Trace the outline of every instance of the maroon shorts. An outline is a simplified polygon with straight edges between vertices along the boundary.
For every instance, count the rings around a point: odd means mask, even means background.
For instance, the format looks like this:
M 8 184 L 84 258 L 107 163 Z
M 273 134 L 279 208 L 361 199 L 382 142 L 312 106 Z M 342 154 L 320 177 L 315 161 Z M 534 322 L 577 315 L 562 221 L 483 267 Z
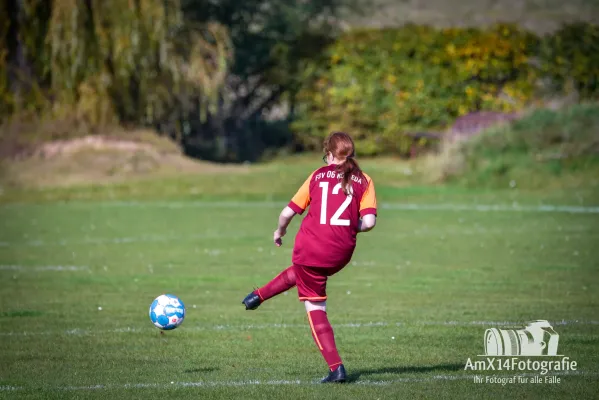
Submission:
M 326 290 L 326 283 L 328 277 L 340 271 L 345 266 L 337 267 L 309 267 L 293 264 L 296 280 L 296 284 L 300 301 L 324 301 L 327 299 Z

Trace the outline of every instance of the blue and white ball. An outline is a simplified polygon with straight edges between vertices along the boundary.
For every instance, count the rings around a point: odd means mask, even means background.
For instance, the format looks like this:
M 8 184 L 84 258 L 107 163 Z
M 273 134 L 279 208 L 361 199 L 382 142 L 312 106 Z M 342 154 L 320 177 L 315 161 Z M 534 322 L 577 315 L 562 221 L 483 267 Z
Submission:
M 185 317 L 185 307 L 182 301 L 177 296 L 170 294 L 164 294 L 157 297 L 152 303 L 150 307 L 149 314 L 151 322 L 158 328 L 162 330 L 171 330 L 177 328 L 183 321 Z

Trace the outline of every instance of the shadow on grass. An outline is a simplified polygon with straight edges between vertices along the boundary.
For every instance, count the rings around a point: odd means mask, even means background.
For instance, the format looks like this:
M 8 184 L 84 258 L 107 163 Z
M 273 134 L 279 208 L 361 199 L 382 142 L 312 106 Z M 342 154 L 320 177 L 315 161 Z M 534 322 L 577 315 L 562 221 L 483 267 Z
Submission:
M 372 369 L 355 370 L 348 374 L 347 381 L 350 382 L 355 382 L 360 378 L 364 376 L 380 374 L 388 374 L 399 375 L 404 374 L 425 373 L 433 371 L 460 371 L 464 369 L 464 364 L 438 364 L 440 365 L 420 366 L 408 366 L 388 367 Z

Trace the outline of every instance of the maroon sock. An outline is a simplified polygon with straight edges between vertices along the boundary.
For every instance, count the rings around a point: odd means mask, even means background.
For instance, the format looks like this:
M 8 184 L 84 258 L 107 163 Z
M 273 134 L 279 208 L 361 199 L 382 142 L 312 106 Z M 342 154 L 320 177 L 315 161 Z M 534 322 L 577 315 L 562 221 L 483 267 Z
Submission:
M 296 279 L 294 270 L 292 265 L 278 275 L 268 283 L 264 286 L 254 291 L 263 301 L 273 297 L 283 292 L 288 290 L 296 285 Z
M 326 312 L 321 310 L 316 310 L 308 312 L 308 317 L 313 337 L 316 343 L 331 371 L 335 370 L 342 362 L 336 347 L 333 330 L 328 320 Z

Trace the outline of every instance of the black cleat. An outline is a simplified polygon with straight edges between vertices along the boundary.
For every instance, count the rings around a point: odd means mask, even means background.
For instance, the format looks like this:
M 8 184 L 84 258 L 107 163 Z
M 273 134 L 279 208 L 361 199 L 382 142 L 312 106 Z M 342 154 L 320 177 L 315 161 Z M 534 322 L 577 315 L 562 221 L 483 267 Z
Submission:
M 342 363 L 334 371 L 330 371 L 328 376 L 321 380 L 321 383 L 342 383 L 346 382 L 346 372 L 344 367 Z
M 244 304 L 246 308 L 246 310 L 254 310 L 258 308 L 262 302 L 261 298 L 256 294 L 253 292 L 251 292 L 243 299 L 242 304 Z

